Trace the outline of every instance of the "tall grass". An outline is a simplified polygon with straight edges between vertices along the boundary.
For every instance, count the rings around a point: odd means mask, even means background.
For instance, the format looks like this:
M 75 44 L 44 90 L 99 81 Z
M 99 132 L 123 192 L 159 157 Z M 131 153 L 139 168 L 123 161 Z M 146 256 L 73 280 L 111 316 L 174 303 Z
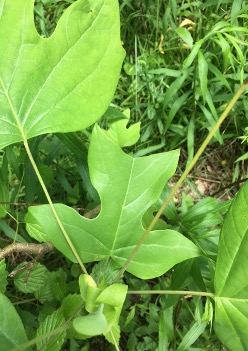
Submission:
M 127 52 L 122 74 L 116 96 L 115 103 L 123 108 L 130 108 L 133 121 L 141 120 L 142 124 L 142 131 L 141 140 L 136 149 L 138 154 L 163 149 L 169 150 L 182 145 L 187 148 L 189 161 L 193 158 L 194 148 L 211 128 L 237 88 L 247 76 L 247 65 L 246 61 L 248 32 L 247 25 L 247 6 L 244 1 L 177 1 L 173 0 L 165 1 L 132 1 L 122 0 L 120 4 L 122 25 L 121 30 L 124 46 Z M 245 134 L 245 129 L 247 125 L 247 107 L 244 99 L 238 103 L 229 120 L 215 136 L 215 142 L 222 144 L 227 140 L 237 138 Z M 241 154 L 244 149 L 240 146 Z

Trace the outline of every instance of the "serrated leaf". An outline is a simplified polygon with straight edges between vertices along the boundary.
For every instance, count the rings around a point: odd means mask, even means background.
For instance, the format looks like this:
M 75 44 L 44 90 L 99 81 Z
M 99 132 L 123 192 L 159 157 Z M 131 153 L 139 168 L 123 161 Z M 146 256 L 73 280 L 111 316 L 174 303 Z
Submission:
M 1 135 L 0 148 L 41 134 L 53 132 L 66 132 L 80 130 L 87 127 L 99 119 L 109 105 L 115 90 L 124 54 L 119 35 L 119 12 L 117 0 L 78 0 L 65 10 L 58 22 L 56 29 L 49 38 L 43 38 L 36 32 L 33 16 L 34 0 L 19 0 L 15 3 L 11 0 L 0 0 L 0 50 L 1 54 L 0 69 L 0 127 Z
M 58 269 L 60 270 L 52 272 L 46 271 L 44 282 L 41 286 L 40 284 L 39 288 L 35 291 L 35 297 L 42 302 L 47 301 L 57 300 L 60 301 L 64 298 L 68 291 L 68 288 L 66 284 L 66 274 L 62 269 Z
M 246 182 L 237 195 L 228 211 L 224 221 L 220 237 L 219 249 L 216 267 L 215 280 L 215 329 L 218 336 L 225 346 L 232 351 L 246 351 L 248 348 L 248 337 L 247 333 L 248 325 L 248 265 L 247 258 L 248 236 L 248 182 Z
M 100 261 L 99 263 L 95 264 L 93 268 L 92 267 L 91 275 L 98 285 L 102 282 L 107 286 L 111 285 L 113 282 L 119 271 L 121 267 L 120 266 L 116 264 L 116 262 L 110 259 L 106 260 L 108 261 Z
M 62 269 L 57 270 L 59 271 L 53 272 L 54 277 L 54 281 L 52 286 L 52 290 L 55 297 L 58 301 L 60 301 L 67 295 L 68 291 L 68 287 L 66 281 L 67 276 L 65 271 Z
M 119 325 L 113 325 L 111 328 L 111 332 L 108 332 L 105 336 L 105 338 L 106 340 L 114 345 L 118 344 L 120 339 L 120 335 L 121 333 Z
M 65 318 L 70 318 L 79 308 L 83 306 L 83 300 L 80 294 L 71 294 L 69 295 L 63 299 L 63 301 L 61 305 L 61 309 L 63 312 Z
M 52 285 L 53 281 L 53 277 L 51 272 L 46 272 L 49 274 L 46 274 L 44 281 L 44 282 L 34 293 L 36 299 L 43 303 L 49 301 L 53 301 L 55 298 L 53 294 Z
M 6 267 L 5 260 L 0 260 L 0 292 L 3 293 L 5 292 L 7 284 L 7 280 L 8 272 L 6 271 Z
M 1 293 L 0 294 L 0 339 L 1 351 L 8 351 L 15 347 L 24 343 L 28 341 L 26 336 L 24 327 L 20 318 L 14 307 L 8 298 Z M 30 351 L 30 347 L 25 350 Z
M 62 310 L 58 310 L 53 313 L 53 314 L 48 316 L 43 322 L 41 322 L 39 327 L 37 331 L 37 336 L 43 336 L 57 328 L 61 327 L 65 324 L 65 320 L 63 316 Z M 59 333 L 44 339 L 43 340 L 36 343 L 38 351 L 40 349 L 44 349 L 47 351 L 60 351 L 65 339 L 66 335 L 66 331 L 64 330 L 59 332 Z
M 134 249 L 144 230 L 142 223 L 142 217 L 147 210 L 158 198 L 169 178 L 174 174 L 177 164 L 179 154 L 178 150 L 139 158 L 134 158 L 124 153 L 117 144 L 110 139 L 99 127 L 95 125 L 91 138 L 89 150 L 89 170 L 92 183 L 100 195 L 101 201 L 101 212 L 95 219 L 88 219 L 81 216 L 73 209 L 61 204 L 55 204 L 56 211 L 81 259 L 85 262 L 101 260 L 111 257 L 121 267 Z M 144 279 L 159 276 L 176 264 L 184 260 L 200 255 L 199 251 L 193 243 L 178 232 L 171 230 L 156 230 L 151 232 L 149 236 L 129 266 L 128 271 L 133 274 Z M 30 235 L 38 240 L 50 241 L 53 245 L 72 261 L 77 262 L 59 228 L 49 205 L 41 206 L 29 207 L 29 212 L 26 217 L 27 229 Z
M 14 279 L 14 283 L 17 289 L 25 293 L 32 293 L 38 290 L 42 286 L 43 286 L 45 282 L 46 276 L 50 272 L 46 269 L 47 268 L 39 263 L 35 263 L 33 267 L 32 266 L 31 271 L 25 270 L 22 271 L 16 275 Z M 16 269 L 20 268 L 28 262 L 23 262 L 23 263 L 16 267 Z

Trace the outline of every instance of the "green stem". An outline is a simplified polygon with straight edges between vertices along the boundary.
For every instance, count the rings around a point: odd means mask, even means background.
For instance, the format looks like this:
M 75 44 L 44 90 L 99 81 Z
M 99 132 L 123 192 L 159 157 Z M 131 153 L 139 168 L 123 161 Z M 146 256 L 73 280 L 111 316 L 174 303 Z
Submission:
M 115 347 L 116 351 L 121 351 L 117 342 L 115 338 L 115 336 L 113 332 L 112 333 L 112 329 L 110 329 L 110 333 L 113 341 L 113 343 Z
M 35 162 L 28 144 L 27 140 L 24 140 L 23 142 L 30 161 L 33 167 L 40 184 L 44 192 L 51 209 L 60 229 L 66 240 L 70 248 L 77 260 L 82 270 L 87 275 L 87 271 L 78 254 L 65 229 L 59 217 L 46 187 Z
M 190 172 L 194 166 L 215 134 L 241 95 L 248 84 L 248 80 L 246 80 L 239 89 L 233 97 L 226 108 L 206 138 L 197 152 L 189 165 L 185 170 L 175 185 L 172 189 L 169 195 L 162 205 L 161 207 L 148 227 L 138 242 L 135 248 L 127 260 L 122 268 L 118 273 L 114 281 L 118 281 L 126 270 L 133 259 L 148 236 L 169 203 L 173 198 L 179 188 Z
M 11 349 L 10 351 L 24 351 L 26 350 L 37 343 L 40 342 L 44 341 L 44 340 L 63 332 L 67 330 L 67 329 L 72 326 L 69 324 L 65 324 L 62 326 L 57 328 L 52 330 L 53 331 L 48 332 L 45 334 L 37 337 L 23 344 L 17 346 Z
M 214 294 L 212 293 L 205 292 L 191 291 L 183 291 L 165 290 L 145 290 L 147 291 L 140 290 L 134 291 L 130 290 L 126 293 L 128 294 L 145 295 L 168 295 L 182 295 L 189 296 L 187 295 L 198 296 L 204 296 L 214 298 Z
M 60 326 L 57 328 L 45 333 L 45 334 L 38 336 L 37 336 L 33 339 L 23 344 L 13 348 L 9 351 L 24 351 L 30 347 L 38 343 L 39 342 L 45 341 L 47 339 L 51 341 L 57 335 L 65 331 L 70 328 L 71 328 L 72 324 L 71 323 L 72 319 L 76 316 L 78 312 L 82 309 L 83 305 L 81 305 L 68 319 L 62 326 Z M 44 347 L 46 347 L 45 342 L 42 344 L 45 345 L 38 349 L 40 350 L 44 350 Z
M 22 126 L 20 122 L 11 100 L 7 89 L 3 83 L 2 79 L 0 79 L 0 84 L 2 87 L 8 102 L 14 118 L 15 118 L 16 123 L 21 135 L 27 154 L 36 174 L 37 177 L 44 192 L 52 211 L 61 231 L 65 238 L 67 242 L 78 262 L 81 267 L 82 271 L 87 274 L 87 273 L 86 269 L 81 260 L 69 237 L 68 236 L 64 227 L 57 213 L 53 203 L 46 187 L 34 160 L 30 149 L 28 144 L 27 139 Z

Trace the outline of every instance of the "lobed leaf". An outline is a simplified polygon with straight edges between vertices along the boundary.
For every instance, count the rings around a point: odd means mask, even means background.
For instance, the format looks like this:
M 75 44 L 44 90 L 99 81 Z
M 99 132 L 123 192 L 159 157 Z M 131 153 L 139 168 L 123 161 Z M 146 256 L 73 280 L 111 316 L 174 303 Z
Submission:
M 127 128 L 127 124 L 129 123 L 130 117 L 130 110 L 125 110 L 122 115 L 122 118 L 111 123 L 110 121 L 109 126 L 109 128 L 105 133 L 112 139 L 121 147 L 125 147 L 134 145 L 139 139 L 140 137 L 140 122 L 133 124 Z
M 98 192 L 101 200 L 101 212 L 95 219 L 88 219 L 81 216 L 73 209 L 61 204 L 55 204 L 56 211 L 80 257 L 83 262 L 99 261 L 111 257 L 118 264 L 122 266 L 136 246 L 138 241 L 145 230 L 142 224 L 142 219 L 145 213 L 158 198 L 163 189 L 165 184 L 175 171 L 179 155 L 178 150 L 139 158 L 134 158 L 124 153 L 118 145 L 97 126 L 95 126 L 91 138 L 89 150 L 89 168 L 92 184 Z M 179 262 L 200 255 L 199 251 L 193 243 L 184 236 L 173 230 L 153 230 L 129 266 L 128 271 L 141 278 L 151 278 L 162 274 Z M 26 217 L 27 229 L 30 235 L 39 241 L 49 241 L 59 250 L 72 261 L 77 262 L 60 230 L 49 205 L 40 206 L 30 207 Z
M 109 105 L 115 90 L 124 54 L 119 35 L 119 12 L 117 0 L 79 0 L 72 4 L 62 15 L 53 34 L 48 38 L 41 37 L 37 32 L 34 25 L 33 6 L 33 0 L 19 0 L 15 3 L 11 0 L 0 0 L 0 50 L 1 54 L 0 67 L 0 148 L 44 133 L 76 131 L 87 127 L 99 119 Z

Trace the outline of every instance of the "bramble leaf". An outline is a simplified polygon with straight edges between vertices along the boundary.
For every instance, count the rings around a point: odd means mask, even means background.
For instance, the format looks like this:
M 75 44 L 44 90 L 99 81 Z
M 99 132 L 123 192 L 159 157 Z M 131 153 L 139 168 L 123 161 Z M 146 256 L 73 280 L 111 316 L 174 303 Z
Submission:
M 175 151 L 157 154 L 140 158 L 134 158 L 124 153 L 118 145 L 97 126 L 95 126 L 91 138 L 89 150 L 89 170 L 92 183 L 98 192 L 101 200 L 101 212 L 95 219 L 88 219 L 81 216 L 73 209 L 61 204 L 55 204 L 56 211 L 81 259 L 85 262 L 99 261 L 111 257 L 118 264 L 122 266 L 136 246 L 138 241 L 144 232 L 144 228 L 142 224 L 142 217 L 147 210 L 158 198 L 165 184 L 175 171 L 177 164 L 179 152 Z M 151 278 L 162 274 L 179 262 L 200 255 L 199 251 L 193 243 L 177 231 L 167 230 L 153 230 L 129 266 L 128 271 L 141 278 Z M 49 205 L 29 207 L 29 212 L 26 217 L 27 229 L 30 235 L 39 241 L 49 241 L 59 250 L 72 261 L 77 262 L 60 230 Z
M 248 325 L 248 269 L 247 258 L 248 236 L 248 183 L 247 181 L 238 193 L 229 210 L 224 221 L 221 233 L 219 247 L 218 257 L 216 266 L 215 281 L 215 304 L 216 308 L 215 325 L 215 329 L 218 336 L 225 346 L 232 351 L 244 351 L 248 349 L 248 337 L 247 333 Z
M 79 0 L 72 4 L 62 15 L 53 34 L 48 38 L 40 37 L 35 28 L 33 10 L 34 0 L 0 0 L 0 50 L 1 54 L 0 67 L 0 148 L 44 133 L 76 131 L 87 127 L 99 119 L 109 105 L 115 90 L 124 54 L 119 35 L 119 12 L 117 0 Z
M 41 263 L 36 262 L 32 268 L 29 273 L 27 270 L 21 271 L 16 275 L 14 279 L 14 283 L 17 289 L 22 292 L 27 293 L 32 293 L 38 291 L 45 283 L 46 276 L 49 275 L 49 272 L 44 265 L 39 264 Z M 17 266 L 17 270 L 23 266 L 28 263 L 25 261 Z
M 47 316 L 45 320 L 41 322 L 38 329 L 37 330 L 37 336 L 43 336 L 47 334 L 57 328 L 62 327 L 65 323 L 65 319 L 61 310 L 59 308 L 58 310 Z M 65 330 L 61 330 L 60 333 L 58 333 L 49 337 L 38 340 L 36 344 L 37 348 L 37 350 L 45 349 L 47 351 L 57 351 L 61 350 L 61 346 L 62 346 L 66 337 L 66 333 Z

